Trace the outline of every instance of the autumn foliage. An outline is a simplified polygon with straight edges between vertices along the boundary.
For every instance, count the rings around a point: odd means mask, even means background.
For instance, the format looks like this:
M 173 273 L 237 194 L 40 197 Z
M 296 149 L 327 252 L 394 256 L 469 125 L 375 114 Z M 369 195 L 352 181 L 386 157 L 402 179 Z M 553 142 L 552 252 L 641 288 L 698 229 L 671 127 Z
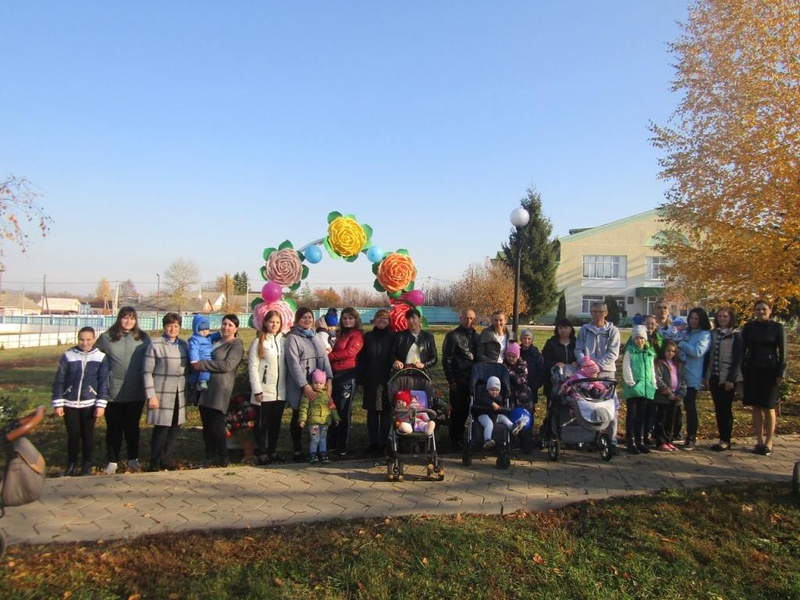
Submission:
M 499 260 L 488 260 L 484 263 L 470 265 L 459 280 L 452 285 L 453 306 L 459 311 L 466 308 L 472 308 L 479 319 L 489 317 L 496 310 L 501 309 L 512 316 L 513 306 L 514 282 L 514 273 L 503 261 Z M 527 301 L 524 293 L 521 289 L 519 309 L 524 314 L 527 310 Z
M 42 236 L 47 236 L 52 220 L 38 204 L 39 194 L 33 190 L 29 181 L 25 178 L 11 176 L 4 181 L 0 181 L 0 256 L 2 256 L 4 242 L 10 242 L 17 245 L 23 252 L 28 248 L 29 237 L 24 229 L 25 223 L 35 223 Z
M 754 296 L 768 296 L 780 302 L 800 295 L 800 93 L 800 13 L 796 0 L 772 0 L 763 3 L 750 0 L 699 0 L 693 4 L 682 36 L 670 47 L 677 60 L 673 90 L 683 97 L 667 126 L 651 125 L 654 145 L 664 151 L 661 176 L 671 183 L 662 213 L 673 231 L 659 248 L 673 263 L 666 271 L 670 288 L 689 301 L 749 303 Z

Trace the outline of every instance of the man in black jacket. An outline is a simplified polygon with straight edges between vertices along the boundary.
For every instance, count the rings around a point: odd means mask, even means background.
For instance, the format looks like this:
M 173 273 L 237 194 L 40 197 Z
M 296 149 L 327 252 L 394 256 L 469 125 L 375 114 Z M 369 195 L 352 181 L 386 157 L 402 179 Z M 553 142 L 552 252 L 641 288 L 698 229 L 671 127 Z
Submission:
M 438 355 L 433 335 L 426 331 L 422 330 L 421 314 L 416 308 L 412 307 L 405 313 L 409 329 L 397 333 L 393 341 L 391 355 L 393 369 L 398 370 L 411 367 L 422 370 L 426 370 L 438 363 Z
M 475 361 L 475 355 L 478 343 L 479 335 L 472 325 L 476 318 L 475 312 L 468 308 L 461 311 L 459 318 L 459 326 L 447 334 L 444 340 L 442 353 L 443 357 L 443 367 L 449 387 L 450 411 L 449 431 L 451 444 L 454 449 L 460 449 L 463 437 L 465 422 L 467 418 L 469 409 L 471 368 Z

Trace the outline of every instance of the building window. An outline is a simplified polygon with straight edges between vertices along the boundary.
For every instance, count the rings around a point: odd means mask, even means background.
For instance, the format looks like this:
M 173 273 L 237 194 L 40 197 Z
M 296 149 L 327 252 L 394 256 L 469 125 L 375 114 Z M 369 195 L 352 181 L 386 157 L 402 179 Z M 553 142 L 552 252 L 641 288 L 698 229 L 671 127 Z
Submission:
M 646 280 L 659 280 L 664 281 L 666 278 L 663 271 L 663 267 L 669 264 L 668 260 L 664 257 L 658 256 L 648 256 L 646 259 Z
M 598 302 L 602 303 L 604 300 L 603 296 L 586 295 L 582 297 L 582 306 L 581 310 L 582 314 L 590 314 L 590 309 L 592 304 Z
M 583 277 L 594 279 L 622 279 L 626 278 L 626 256 L 585 255 L 583 258 Z

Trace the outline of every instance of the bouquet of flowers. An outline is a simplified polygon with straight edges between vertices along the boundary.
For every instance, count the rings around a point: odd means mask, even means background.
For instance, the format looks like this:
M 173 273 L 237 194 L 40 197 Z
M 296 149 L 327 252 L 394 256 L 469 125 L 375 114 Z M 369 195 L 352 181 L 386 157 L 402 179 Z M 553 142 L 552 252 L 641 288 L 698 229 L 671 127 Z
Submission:
M 227 437 L 231 437 L 235 433 L 241 431 L 251 431 L 255 428 L 257 415 L 257 411 L 255 406 L 249 403 L 248 397 L 243 394 L 236 394 L 231 399 L 226 416 L 226 433 Z

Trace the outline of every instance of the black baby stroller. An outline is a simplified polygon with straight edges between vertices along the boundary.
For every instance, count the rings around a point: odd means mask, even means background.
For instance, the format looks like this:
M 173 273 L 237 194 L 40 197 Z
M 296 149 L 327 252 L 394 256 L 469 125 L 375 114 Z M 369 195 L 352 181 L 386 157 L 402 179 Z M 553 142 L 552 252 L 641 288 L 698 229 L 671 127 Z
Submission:
M 387 476 L 389 481 L 404 481 L 404 465 L 401 459 L 404 456 L 414 456 L 422 453 L 426 459 L 428 479 L 440 481 L 444 479 L 444 468 L 437 453 L 436 440 L 436 425 L 439 414 L 432 408 L 434 404 L 434 389 L 430 378 L 424 371 L 414 368 L 405 368 L 393 374 L 387 385 L 388 394 L 393 407 L 392 420 L 387 446 Z
M 7 457 L 7 461 L 0 485 L 0 518 L 5 515 L 5 506 L 19 506 L 36 501 L 41 495 L 45 477 L 45 462 L 43 457 L 29 440 L 25 436 L 33 430 L 41 421 L 45 412 L 45 407 L 40 405 L 35 412 L 18 420 L 14 420 L 6 427 L 0 431 L 0 442 Z M 6 546 L 5 536 L 0 530 L 0 557 L 4 554 Z
M 612 379 L 586 378 L 574 379 L 579 368 L 568 365 L 561 368 L 555 366 L 551 372 L 554 387 L 548 412 L 551 426 L 551 434 L 548 446 L 548 457 L 554 461 L 558 460 L 563 446 L 569 446 L 590 450 L 599 450 L 602 459 L 608 461 L 613 457 L 610 435 L 606 432 L 615 416 L 618 405 L 616 393 L 616 381 Z
M 478 421 L 478 417 L 483 414 L 489 414 L 490 409 L 480 406 L 476 406 L 476 399 L 486 392 L 486 385 L 490 377 L 497 377 L 501 383 L 500 403 L 502 407 L 501 414 L 508 414 L 510 410 L 510 377 L 507 369 L 503 364 L 490 362 L 476 363 L 472 368 L 470 383 L 470 405 L 465 430 L 465 438 L 463 446 L 462 462 L 464 466 L 470 466 L 472 462 L 472 455 L 477 448 L 483 449 L 483 428 Z M 510 449 L 511 433 L 507 427 L 499 423 L 495 428 L 492 437 L 498 450 L 496 465 L 498 469 L 507 469 L 510 465 L 509 453 Z

